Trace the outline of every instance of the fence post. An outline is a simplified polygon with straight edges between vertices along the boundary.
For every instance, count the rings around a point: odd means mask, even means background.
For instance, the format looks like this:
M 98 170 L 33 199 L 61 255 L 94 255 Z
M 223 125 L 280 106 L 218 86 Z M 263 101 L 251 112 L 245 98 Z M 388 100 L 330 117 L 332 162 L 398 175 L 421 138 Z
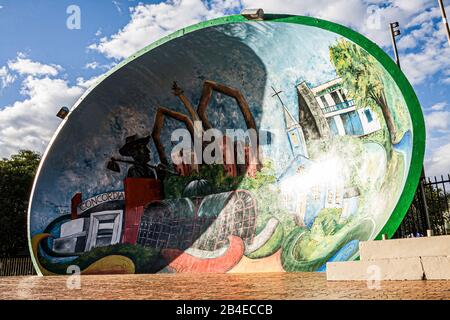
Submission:
M 424 185 L 425 179 L 425 172 L 423 167 L 422 170 L 419 186 L 419 190 L 421 198 L 422 205 L 423 207 L 422 209 L 426 219 L 426 224 L 427 230 L 432 230 L 431 223 L 429 215 L 428 207 L 426 197 Z

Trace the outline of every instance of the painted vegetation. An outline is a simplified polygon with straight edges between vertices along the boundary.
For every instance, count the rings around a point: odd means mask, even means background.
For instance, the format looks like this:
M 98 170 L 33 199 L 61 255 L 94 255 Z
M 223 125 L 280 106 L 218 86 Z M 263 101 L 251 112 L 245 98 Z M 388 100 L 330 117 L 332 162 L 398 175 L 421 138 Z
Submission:
M 32 249 L 41 272 L 45 274 L 65 274 L 69 265 L 78 265 L 84 274 L 113 273 L 301 271 L 325 271 L 327 261 L 342 261 L 356 258 L 359 241 L 373 239 L 388 220 L 403 189 L 411 159 L 412 132 L 408 109 L 396 84 L 379 63 L 363 49 L 348 40 L 323 31 L 328 43 L 320 54 L 327 59 L 328 77 L 319 81 L 301 77 L 279 79 L 267 62 L 267 54 L 231 26 L 211 28 L 237 43 L 248 45 L 265 65 L 264 83 L 253 80 L 242 83 L 233 79 L 236 70 L 197 70 L 196 80 L 171 77 L 172 84 L 161 91 L 161 95 L 171 95 L 170 102 L 158 102 L 152 112 L 129 111 L 146 106 L 117 106 L 127 112 L 105 111 L 105 126 L 115 134 L 107 134 L 114 147 L 97 151 L 90 145 L 84 145 L 96 157 L 78 157 L 75 167 L 61 169 L 60 174 L 78 182 L 58 200 L 51 200 L 37 189 L 31 213 Z M 201 134 L 212 128 L 249 129 L 267 133 L 268 141 L 259 141 L 254 155 L 247 140 L 225 136 L 219 143 L 207 142 L 201 146 L 203 152 L 214 144 L 222 163 L 205 164 L 185 163 L 195 158 L 194 154 L 173 152 L 169 131 L 178 128 L 186 128 L 194 141 L 196 123 L 200 123 Z M 93 166 L 97 162 L 96 180 L 100 186 L 92 189 L 81 180 L 85 167 Z M 51 178 L 50 169 L 43 168 L 38 183 L 57 184 L 60 178 Z M 243 27 L 256 38 L 265 36 L 264 32 L 248 25 Z M 280 70 L 293 69 L 300 75 L 307 74 L 300 65 L 293 64 Z M 202 30 L 190 35 L 192 45 L 198 48 L 196 40 L 202 39 Z M 304 32 L 304 41 L 308 41 L 310 27 L 298 26 L 298 33 Z M 236 152 L 241 147 L 244 163 L 237 163 Z M 273 32 L 284 32 L 282 27 L 268 24 Z M 255 93 L 263 90 L 263 97 L 255 104 Z M 65 157 L 54 145 L 50 152 Z M 241 73 L 250 73 L 243 64 Z M 78 121 L 74 112 L 72 122 Z

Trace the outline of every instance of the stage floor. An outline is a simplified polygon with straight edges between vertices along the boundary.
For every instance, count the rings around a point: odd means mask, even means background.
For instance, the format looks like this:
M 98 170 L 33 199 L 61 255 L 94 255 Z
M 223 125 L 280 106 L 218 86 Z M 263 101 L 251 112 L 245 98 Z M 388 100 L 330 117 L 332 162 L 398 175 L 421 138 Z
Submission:
M 0 277 L 0 299 L 153 299 L 220 299 L 327 299 L 450 299 L 450 281 L 397 281 L 381 282 L 379 290 L 369 289 L 367 282 L 327 282 L 325 274 L 321 273 L 260 273 L 256 274 L 179 274 L 143 275 L 81 276 L 81 289 L 67 289 L 68 277 Z

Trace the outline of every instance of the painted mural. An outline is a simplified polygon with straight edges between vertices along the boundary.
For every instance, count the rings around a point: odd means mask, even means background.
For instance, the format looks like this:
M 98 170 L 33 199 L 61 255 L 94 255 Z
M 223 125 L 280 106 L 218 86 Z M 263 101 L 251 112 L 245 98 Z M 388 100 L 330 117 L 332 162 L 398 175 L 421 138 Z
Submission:
M 30 241 L 36 265 L 43 274 L 66 274 L 68 266 L 77 265 L 83 274 L 204 272 L 325 271 L 327 261 L 353 260 L 358 254 L 358 242 L 374 238 L 387 222 L 403 190 L 411 161 L 413 133 L 408 107 L 396 83 L 377 60 L 353 42 L 335 33 L 306 25 L 263 21 L 217 25 L 188 33 L 149 50 L 125 63 L 104 79 L 77 103 L 51 143 L 37 178 L 29 214 Z M 200 140 L 193 152 L 176 150 L 173 134 L 179 128 L 189 133 L 189 146 Z M 231 135 L 232 130 L 257 133 L 254 142 L 245 135 Z M 209 152 L 218 162 L 198 161 L 198 156 Z M 221 133 L 220 139 L 203 139 L 212 130 Z

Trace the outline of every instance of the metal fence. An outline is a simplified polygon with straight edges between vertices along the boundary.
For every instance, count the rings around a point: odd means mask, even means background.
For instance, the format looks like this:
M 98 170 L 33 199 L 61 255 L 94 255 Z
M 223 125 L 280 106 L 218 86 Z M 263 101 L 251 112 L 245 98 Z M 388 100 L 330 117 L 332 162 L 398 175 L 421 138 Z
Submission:
M 441 175 L 440 177 L 426 178 L 422 178 L 412 204 L 408 212 L 394 236 L 394 238 L 418 237 L 427 235 L 427 230 L 431 229 L 434 235 L 443 235 L 450 234 L 450 212 L 449 208 L 450 204 L 450 176 L 448 173 L 447 176 Z
M 32 261 L 30 257 L 15 257 L 11 258 L 0 258 L 0 276 L 19 276 L 32 275 L 36 275 L 36 273 L 33 266 Z

